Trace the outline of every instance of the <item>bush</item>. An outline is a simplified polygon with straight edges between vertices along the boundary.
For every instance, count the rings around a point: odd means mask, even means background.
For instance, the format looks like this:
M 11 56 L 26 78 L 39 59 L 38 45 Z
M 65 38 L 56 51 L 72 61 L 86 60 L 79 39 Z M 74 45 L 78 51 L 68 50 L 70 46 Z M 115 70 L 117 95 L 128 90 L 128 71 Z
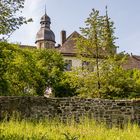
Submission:
M 64 67 L 64 63 L 62 58 L 60 54 L 54 50 L 45 50 L 25 49 L 21 48 L 17 45 L 9 44 L 5 42 L 0 42 L 0 91 L 1 95 L 8 95 L 6 96 L 13 95 L 18 95 L 22 96 L 31 95 L 43 95 L 45 90 L 47 86 L 52 86 L 52 87 L 60 81 L 60 78 L 63 72 Z

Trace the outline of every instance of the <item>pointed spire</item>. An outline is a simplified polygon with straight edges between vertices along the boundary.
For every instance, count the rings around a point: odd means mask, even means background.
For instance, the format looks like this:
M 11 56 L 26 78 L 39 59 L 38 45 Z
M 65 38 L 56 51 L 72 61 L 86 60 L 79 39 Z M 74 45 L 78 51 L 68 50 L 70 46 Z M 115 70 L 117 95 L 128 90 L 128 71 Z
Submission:
M 45 5 L 45 16 L 46 14 L 46 3 Z

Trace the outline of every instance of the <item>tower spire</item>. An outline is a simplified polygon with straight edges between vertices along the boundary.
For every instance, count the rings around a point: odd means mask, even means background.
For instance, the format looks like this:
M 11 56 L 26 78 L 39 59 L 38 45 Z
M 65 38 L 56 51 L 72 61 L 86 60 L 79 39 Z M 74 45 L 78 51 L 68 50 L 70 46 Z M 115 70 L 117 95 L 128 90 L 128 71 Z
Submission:
M 41 18 L 41 22 L 40 20 L 41 27 L 39 31 L 37 32 L 36 39 L 37 48 L 54 48 L 55 46 L 55 35 L 51 29 L 50 28 L 51 20 L 49 16 L 47 15 L 46 10 L 46 5 L 44 5 L 44 9 L 45 15 L 44 14 Z
M 46 3 L 45 5 L 45 16 L 46 14 Z

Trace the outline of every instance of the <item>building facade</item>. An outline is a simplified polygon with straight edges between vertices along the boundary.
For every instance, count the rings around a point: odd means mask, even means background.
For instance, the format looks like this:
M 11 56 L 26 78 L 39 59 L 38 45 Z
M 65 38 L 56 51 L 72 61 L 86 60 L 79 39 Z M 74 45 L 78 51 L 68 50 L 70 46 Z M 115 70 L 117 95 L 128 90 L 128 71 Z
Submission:
M 47 14 L 45 10 L 45 14 L 41 17 L 40 24 L 41 26 L 39 30 L 36 35 L 36 42 L 35 40 L 36 46 L 30 46 L 39 49 L 45 49 L 49 48 L 55 49 L 61 53 L 62 54 L 65 61 L 67 65 L 66 64 L 66 68 L 69 72 L 70 71 L 72 67 L 79 67 L 84 65 L 84 63 L 80 60 L 78 59 L 76 55 L 77 55 L 76 44 L 76 38 L 77 38 L 82 35 L 75 31 L 67 37 L 66 31 L 62 30 L 60 34 L 61 38 L 61 44 L 57 46 L 55 46 L 55 35 L 53 31 L 51 29 L 51 20 L 49 16 Z M 122 66 L 126 69 L 132 69 L 137 68 L 135 69 L 140 69 L 140 56 L 133 55 L 131 54 L 128 58 L 127 62 Z M 21 45 L 22 47 L 26 47 L 26 45 Z M 30 47 L 29 45 L 28 47 Z
M 36 42 L 36 47 L 37 49 L 41 49 L 54 48 L 62 54 L 65 61 L 67 65 L 66 64 L 66 69 L 69 70 L 71 70 L 72 67 L 76 67 L 81 66 L 81 62 L 76 56 L 76 42 L 75 38 L 79 37 L 81 35 L 78 32 L 74 31 L 71 35 L 67 37 L 66 32 L 67 31 L 62 30 L 60 34 L 61 38 L 61 44 L 57 46 L 55 46 L 55 35 L 53 31 L 52 31 L 50 27 L 51 23 L 51 20 L 49 16 L 48 16 L 45 11 L 45 14 L 41 17 L 41 21 L 40 22 L 41 26 L 39 30 L 36 35 L 36 39 L 35 44 Z

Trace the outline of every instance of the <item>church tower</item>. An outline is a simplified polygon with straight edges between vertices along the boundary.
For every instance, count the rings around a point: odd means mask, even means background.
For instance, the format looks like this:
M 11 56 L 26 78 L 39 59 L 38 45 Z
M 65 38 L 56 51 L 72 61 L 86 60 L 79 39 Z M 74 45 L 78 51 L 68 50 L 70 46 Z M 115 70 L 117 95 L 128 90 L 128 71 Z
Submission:
M 54 48 L 55 46 L 55 36 L 53 32 L 50 28 L 51 21 L 50 17 L 46 14 L 46 9 L 45 11 L 45 15 L 41 17 L 41 22 L 40 20 L 41 27 L 39 31 L 37 33 L 36 38 L 36 42 L 35 42 L 38 49 L 47 48 Z

